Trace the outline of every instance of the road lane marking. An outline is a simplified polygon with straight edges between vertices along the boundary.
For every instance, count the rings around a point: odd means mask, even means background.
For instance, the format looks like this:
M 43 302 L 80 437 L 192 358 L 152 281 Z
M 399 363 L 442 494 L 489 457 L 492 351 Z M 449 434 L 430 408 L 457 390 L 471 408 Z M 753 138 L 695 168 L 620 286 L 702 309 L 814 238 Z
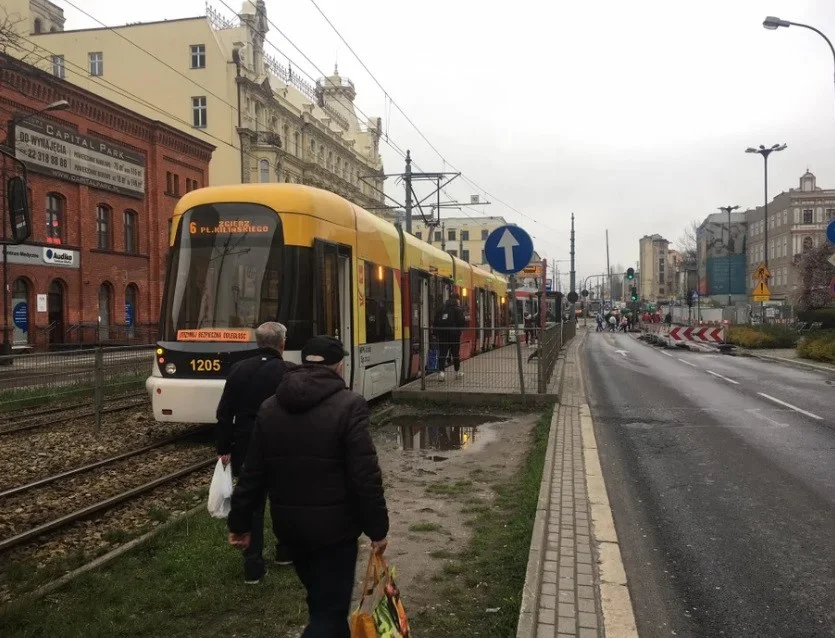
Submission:
M 736 381 L 726 377 L 722 375 L 709 370 L 706 370 L 706 372 L 714 376 L 722 379 L 730 383 L 737 385 L 740 383 Z
M 666 356 L 670 357 L 674 356 L 673 355 L 667 352 L 662 350 L 661 353 Z
M 782 405 L 802 414 L 808 416 L 817 420 L 823 420 L 823 418 L 817 415 L 807 411 L 762 392 L 758 392 L 759 395 L 776 403 Z
M 685 364 L 694 368 L 697 368 L 698 366 L 683 359 L 679 358 L 677 360 Z
M 762 413 L 762 409 L 758 408 L 752 408 L 750 409 L 746 409 L 746 411 L 759 417 L 768 422 L 774 426 L 782 428 L 786 428 L 790 426 L 785 423 L 778 422 L 773 419 Z

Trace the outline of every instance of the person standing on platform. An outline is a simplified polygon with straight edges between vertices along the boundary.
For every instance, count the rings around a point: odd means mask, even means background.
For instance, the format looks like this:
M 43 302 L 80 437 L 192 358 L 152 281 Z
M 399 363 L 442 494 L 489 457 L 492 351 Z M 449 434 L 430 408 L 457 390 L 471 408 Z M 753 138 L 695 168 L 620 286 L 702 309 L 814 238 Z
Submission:
M 452 358 L 454 369 L 458 380 L 464 376 L 460 369 L 460 344 L 461 332 L 466 325 L 466 319 L 460 304 L 460 296 L 454 291 L 438 311 L 435 318 L 435 326 L 440 346 L 439 359 L 439 380 L 444 381 L 447 358 Z
M 231 462 L 233 477 L 240 476 L 256 417 L 263 402 L 274 394 L 286 371 L 295 365 L 284 361 L 282 357 L 286 338 L 286 329 L 283 324 L 268 321 L 257 328 L 255 334 L 258 350 L 254 356 L 234 364 L 229 372 L 217 410 L 216 450 L 218 457 L 225 465 Z M 247 584 L 257 584 L 266 572 L 263 556 L 265 496 L 262 495 L 259 505 L 253 510 L 251 543 L 244 553 L 244 579 Z M 279 565 L 290 565 L 291 560 L 287 551 L 279 539 L 276 544 L 275 562 Z
M 345 352 L 342 342 L 332 337 L 318 336 L 308 341 L 301 353 L 303 365 L 288 371 L 272 397 L 265 402 L 259 413 L 241 477 L 234 490 L 228 522 L 230 544 L 246 549 L 251 540 L 253 512 L 260 507 L 264 492 L 268 492 L 274 531 L 288 545 L 295 570 L 307 591 L 309 622 L 302 636 L 306 638 L 349 638 L 348 620 L 358 552 L 358 538 L 364 533 L 371 541 L 372 550 L 381 555 L 386 549 L 389 520 L 380 467 L 369 429 L 369 412 L 366 400 L 346 388 L 342 375 Z

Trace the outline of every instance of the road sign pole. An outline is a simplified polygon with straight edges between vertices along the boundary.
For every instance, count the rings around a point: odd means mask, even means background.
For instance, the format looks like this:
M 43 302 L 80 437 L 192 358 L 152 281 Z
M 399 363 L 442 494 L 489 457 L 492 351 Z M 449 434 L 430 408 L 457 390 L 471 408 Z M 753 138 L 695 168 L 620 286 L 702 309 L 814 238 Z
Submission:
M 519 322 L 517 314 L 518 312 L 516 300 L 516 279 L 515 275 L 510 275 L 510 288 L 512 304 L 511 309 L 511 314 L 516 336 L 516 348 L 521 394 L 525 395 L 524 373 L 522 359 L 521 341 L 519 331 Z M 541 351 L 539 356 L 542 356 Z

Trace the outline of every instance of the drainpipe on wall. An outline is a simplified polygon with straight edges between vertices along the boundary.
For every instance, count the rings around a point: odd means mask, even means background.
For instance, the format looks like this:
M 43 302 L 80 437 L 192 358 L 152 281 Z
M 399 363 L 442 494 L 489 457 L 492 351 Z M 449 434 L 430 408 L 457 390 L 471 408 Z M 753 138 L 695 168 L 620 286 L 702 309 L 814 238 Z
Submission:
M 240 80 L 241 74 L 241 65 L 240 50 L 236 48 L 232 52 L 233 61 L 236 66 L 236 76 L 238 123 L 237 125 L 239 137 L 240 155 L 240 175 L 241 183 L 244 183 L 244 154 L 243 141 L 241 135 L 242 120 L 241 107 L 241 84 Z

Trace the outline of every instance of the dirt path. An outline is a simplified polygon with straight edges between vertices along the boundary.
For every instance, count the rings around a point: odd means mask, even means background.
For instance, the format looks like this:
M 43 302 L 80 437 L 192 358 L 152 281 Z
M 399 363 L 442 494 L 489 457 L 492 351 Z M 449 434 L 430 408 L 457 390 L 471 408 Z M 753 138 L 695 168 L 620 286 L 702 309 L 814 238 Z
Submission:
M 391 565 L 395 567 L 397 580 L 407 611 L 412 619 L 422 609 L 431 609 L 444 602 L 442 571 L 455 567 L 448 558 L 466 546 L 472 536 L 467 523 L 477 513 L 490 507 L 495 494 L 490 485 L 510 476 L 521 466 L 529 447 L 531 431 L 540 415 L 534 414 L 504 414 L 500 416 L 450 415 L 400 416 L 393 423 L 375 432 L 375 440 L 383 472 L 391 524 L 387 557 Z M 354 606 L 367 564 L 368 548 L 365 544 L 360 550 Z M 462 449 L 449 449 L 459 444 Z

